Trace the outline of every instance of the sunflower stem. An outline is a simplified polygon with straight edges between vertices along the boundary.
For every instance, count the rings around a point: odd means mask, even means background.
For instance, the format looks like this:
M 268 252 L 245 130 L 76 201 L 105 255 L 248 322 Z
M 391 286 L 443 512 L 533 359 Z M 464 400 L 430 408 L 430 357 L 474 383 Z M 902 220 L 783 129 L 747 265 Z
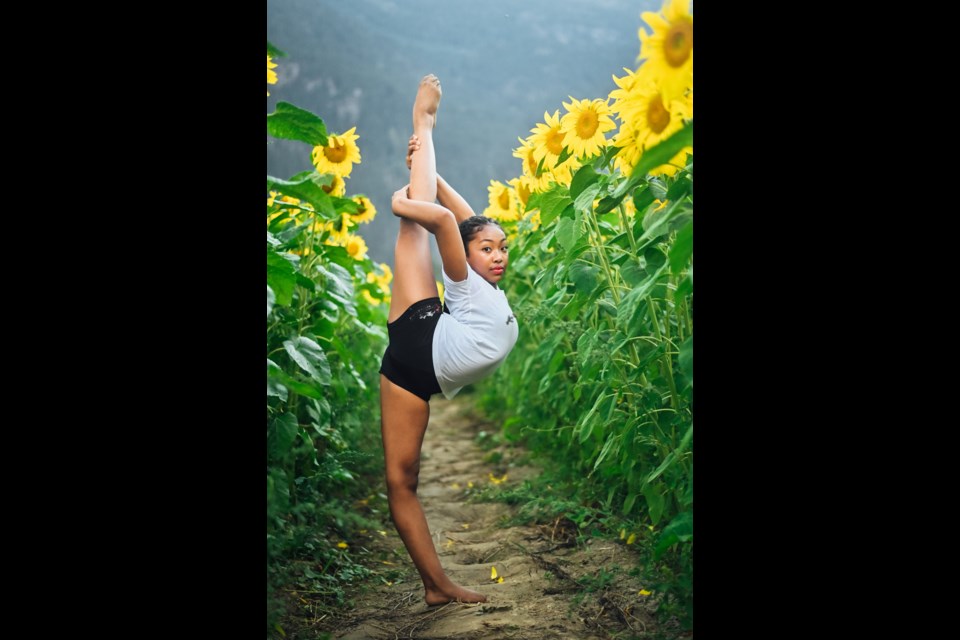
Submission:
M 628 222 L 623 202 L 621 201 L 618 205 L 618 209 L 620 214 L 621 220 L 633 251 L 633 255 L 637 257 L 637 245 L 633 235 L 631 227 Z

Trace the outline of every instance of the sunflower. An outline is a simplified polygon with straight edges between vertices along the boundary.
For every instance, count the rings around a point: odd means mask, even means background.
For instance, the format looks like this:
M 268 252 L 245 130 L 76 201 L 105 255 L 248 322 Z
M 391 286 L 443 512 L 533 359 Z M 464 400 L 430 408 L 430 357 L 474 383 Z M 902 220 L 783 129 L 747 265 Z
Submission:
M 364 195 L 355 195 L 352 199 L 358 206 L 358 212 L 351 217 L 355 223 L 368 223 L 372 221 L 376 215 L 376 210 L 369 198 Z
M 341 134 L 328 135 L 327 146 L 318 145 L 313 148 L 312 155 L 313 163 L 319 173 L 332 173 L 347 178 L 351 173 L 353 164 L 361 162 L 360 152 L 356 142 L 359 136 L 355 134 L 356 126 Z
M 345 194 L 345 180 L 339 174 L 328 174 L 332 175 L 333 179 L 330 185 L 321 186 L 322 190 L 330 196 L 341 197 Z
M 513 156 L 519 158 L 523 161 L 522 170 L 524 177 L 528 178 L 528 184 L 532 192 L 539 192 L 545 190 L 549 185 L 550 175 L 552 168 L 545 160 L 541 174 L 537 178 L 537 170 L 540 161 L 535 154 L 535 148 L 530 138 L 525 139 L 517 138 L 522 145 L 514 150 Z
M 564 134 L 561 130 L 559 110 L 556 110 L 552 116 L 544 111 L 544 123 L 538 123 L 535 128 L 530 130 L 534 135 L 529 139 L 535 148 L 534 155 L 538 162 L 545 157 L 545 166 L 553 167 L 556 163 L 564 148 Z
M 344 245 L 349 255 L 357 261 L 363 261 L 367 256 L 367 246 L 363 238 L 358 235 L 349 234 Z
M 636 83 L 631 90 L 632 97 L 621 113 L 624 123 L 615 139 L 615 144 L 622 148 L 618 154 L 616 164 L 624 173 L 629 174 L 645 150 L 652 147 L 682 128 L 684 121 L 689 119 L 690 107 L 689 96 L 670 99 L 666 97 L 660 84 L 648 79 Z M 671 175 L 677 171 L 676 165 L 681 164 L 687 152 L 692 151 L 691 147 L 685 147 L 669 163 L 652 169 L 650 173 L 654 175 L 662 173 Z
M 689 10 L 690 0 L 665 0 L 660 14 L 652 12 L 642 12 L 641 17 L 652 28 L 652 33 L 648 35 L 642 27 L 637 31 L 642 45 L 637 61 L 642 61 L 641 72 L 660 80 L 665 96 L 678 97 L 684 95 L 685 90 L 692 87 L 693 77 L 693 19 Z
M 350 229 L 354 225 L 348 213 L 342 213 L 333 221 L 323 222 L 323 230 L 329 230 L 331 233 L 325 244 L 336 246 L 346 246 L 350 238 L 360 236 L 353 236 L 349 233 Z
M 511 179 L 507 182 L 514 190 L 517 196 L 520 206 L 521 211 L 525 209 L 530 196 L 532 192 L 531 185 L 531 179 L 527 176 L 522 176 L 520 177 Z
M 564 143 L 570 150 L 573 156 L 580 157 L 596 155 L 607 143 L 604 133 L 617 127 L 610 117 L 611 111 L 605 100 L 599 99 L 590 100 L 586 99 L 577 101 L 571 97 L 571 103 L 562 103 L 568 112 L 561 119 L 561 131 L 565 134 Z
M 496 220 L 510 221 L 511 220 L 519 220 L 517 195 L 511 187 L 495 180 L 491 180 L 488 187 L 489 205 L 484 211 L 483 215 Z
M 277 74 L 272 70 L 278 66 L 278 64 L 272 62 L 271 56 L 267 53 L 267 80 L 268 84 L 276 84 L 278 80 Z M 267 96 L 269 96 L 269 90 L 267 90 Z

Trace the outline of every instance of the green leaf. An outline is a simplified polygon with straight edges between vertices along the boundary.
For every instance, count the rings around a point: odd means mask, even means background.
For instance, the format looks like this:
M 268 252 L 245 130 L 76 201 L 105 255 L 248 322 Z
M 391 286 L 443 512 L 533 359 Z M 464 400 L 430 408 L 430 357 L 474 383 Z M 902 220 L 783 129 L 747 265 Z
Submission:
M 267 242 L 275 247 L 283 243 L 273 234 L 268 231 L 267 234 Z
M 552 190 L 544 193 L 541 198 L 541 222 L 544 227 L 548 225 L 569 205 L 573 203 L 562 186 L 557 186 Z
M 568 273 L 576 288 L 582 294 L 588 295 L 594 291 L 597 286 L 600 269 L 593 265 L 578 261 L 570 266 Z
M 649 185 L 644 185 L 636 189 L 633 194 L 633 200 L 638 217 L 642 216 L 648 206 L 653 203 L 656 199 L 652 190 Z
M 592 211 L 593 207 L 593 203 L 600 188 L 600 184 L 592 184 L 585 188 L 575 200 L 574 207 L 577 211 L 581 211 L 585 212 Z
M 692 279 L 688 276 L 681 280 L 677 287 L 675 294 L 675 299 L 678 300 L 682 299 L 692 294 Z
M 330 385 L 331 374 L 326 355 L 320 346 L 314 340 L 300 336 L 293 340 L 286 340 L 283 344 L 285 350 L 294 362 L 310 375 L 310 377 L 322 385 Z
M 666 194 L 666 199 L 673 201 L 680 200 L 692 191 L 692 183 L 686 175 L 682 175 L 671 185 Z
M 644 252 L 644 258 L 647 270 L 652 271 L 660 268 L 666 261 L 666 257 L 660 249 L 654 246 L 649 246 Z
M 323 120 L 314 114 L 289 103 L 281 101 L 277 103 L 276 110 L 272 113 L 267 115 L 267 130 L 270 135 L 276 138 L 302 141 L 312 146 L 328 144 L 327 132 Z
M 665 140 L 645 151 L 634 168 L 629 179 L 621 184 L 612 195 L 621 197 L 645 179 L 650 170 L 667 163 L 684 148 L 693 144 L 693 125 L 692 121 Z
M 657 557 L 670 546 L 678 542 L 686 542 L 692 540 L 693 536 L 693 515 L 692 511 L 684 511 L 673 518 L 661 533 L 659 541 L 654 550 L 655 557 Z
M 644 486 L 643 493 L 646 500 L 649 514 L 653 525 L 658 524 L 662 515 L 665 503 L 663 495 L 659 493 L 653 485 L 648 484 Z
M 615 431 L 611 431 L 608 436 L 600 453 L 592 468 L 590 475 L 596 470 L 609 453 L 614 443 L 620 440 Z
M 332 219 L 336 216 L 336 212 L 332 204 L 330 196 L 323 190 L 323 182 L 327 174 L 322 175 L 315 172 L 309 172 L 293 180 L 288 181 L 270 176 L 267 177 L 267 190 L 275 190 L 285 195 L 297 198 L 311 205 L 317 214 L 328 220 Z
M 594 163 L 594 167 L 599 170 L 606 167 L 621 149 L 615 145 L 611 144 L 610 143 L 598 157 Z
M 678 231 L 675 242 L 671 248 L 669 257 L 671 272 L 678 275 L 690 262 L 693 249 L 693 225 L 692 220 Z
M 636 500 L 639 494 L 638 493 L 630 492 L 626 498 L 623 505 L 622 514 L 627 516 L 631 511 Z
M 638 286 L 648 275 L 648 271 L 634 262 L 632 262 L 621 268 L 620 272 L 623 279 L 631 288 Z
M 577 222 L 566 217 L 561 217 L 557 224 L 557 238 L 564 249 L 568 251 L 574 247 L 580 235 L 577 226 Z
M 311 292 L 315 291 L 316 286 L 315 282 L 302 274 L 298 272 L 296 275 L 296 280 L 297 284 Z
M 540 204 L 542 196 L 540 192 L 530 194 L 526 204 L 525 212 L 540 208 Z
M 317 265 L 318 270 L 326 277 L 324 289 L 324 294 L 338 303 L 351 315 L 356 315 L 356 308 L 353 301 L 354 295 L 354 289 L 352 277 L 345 267 L 333 262 L 323 265 Z
M 280 460 L 288 453 L 296 437 L 298 430 L 298 424 L 295 415 L 288 413 L 283 413 L 275 418 L 271 423 L 271 427 L 268 433 L 267 441 L 268 456 L 274 460 Z
M 323 394 L 321 390 L 313 385 L 302 382 L 284 374 L 282 378 L 284 384 L 289 390 L 310 398 L 319 399 L 323 397 Z
M 276 297 L 273 291 L 269 285 L 267 285 L 267 309 L 266 314 L 268 318 L 276 301 Z
M 581 193 L 588 187 L 595 183 L 600 179 L 600 175 L 589 165 L 584 165 L 575 174 L 571 182 L 569 190 L 570 197 L 576 200 Z
M 268 41 L 267 42 L 267 54 L 274 58 L 278 58 L 287 57 L 287 54 L 277 48 Z
M 657 282 L 666 267 L 662 267 L 651 274 L 638 286 L 633 289 L 622 299 L 618 309 L 618 323 L 620 327 L 625 329 L 628 335 L 634 335 L 629 331 L 636 326 L 647 310 L 645 299 Z
M 292 264 L 278 253 L 268 249 L 267 254 L 267 281 L 268 285 L 275 292 L 277 303 L 283 305 L 289 305 L 292 300 L 292 296 L 296 280 L 295 277 L 295 270 Z
M 538 178 L 542 175 L 544 168 L 545 155 L 539 162 L 536 168 L 535 173 L 535 177 Z
M 678 360 L 682 373 L 691 385 L 693 385 L 693 335 L 690 335 L 681 345 L 679 351 Z
M 564 147 L 561 153 L 558 157 L 558 159 L 553 168 L 555 168 L 559 166 L 569 158 L 572 154 L 568 147 Z
M 269 359 L 267 359 L 267 395 L 279 397 L 283 401 L 287 401 L 287 388 L 281 383 L 282 376 L 282 372 L 278 365 Z

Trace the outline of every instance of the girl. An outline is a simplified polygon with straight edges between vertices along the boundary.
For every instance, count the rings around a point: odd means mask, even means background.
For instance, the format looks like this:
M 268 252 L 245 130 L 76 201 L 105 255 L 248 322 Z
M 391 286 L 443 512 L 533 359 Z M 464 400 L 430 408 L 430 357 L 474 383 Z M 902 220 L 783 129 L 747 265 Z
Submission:
M 486 596 L 453 583 L 441 567 L 420 502 L 416 495 L 422 442 L 428 422 L 430 396 L 438 392 L 452 399 L 463 386 L 490 375 L 504 360 L 518 339 L 518 325 L 503 292 L 497 285 L 503 276 L 508 262 L 505 231 L 494 220 L 476 215 L 467 202 L 437 174 L 432 136 L 441 95 L 440 82 L 432 73 L 421 80 L 413 108 L 414 135 L 410 139 L 407 161 L 411 171 L 410 184 L 397 191 L 392 197 L 392 210 L 401 220 L 395 251 L 395 265 L 387 327 L 390 341 L 380 367 L 381 414 L 388 498 L 392 519 L 424 583 L 426 602 L 431 605 L 453 602 L 486 602 Z M 433 274 L 428 234 L 434 234 L 441 257 L 446 304 L 441 305 Z

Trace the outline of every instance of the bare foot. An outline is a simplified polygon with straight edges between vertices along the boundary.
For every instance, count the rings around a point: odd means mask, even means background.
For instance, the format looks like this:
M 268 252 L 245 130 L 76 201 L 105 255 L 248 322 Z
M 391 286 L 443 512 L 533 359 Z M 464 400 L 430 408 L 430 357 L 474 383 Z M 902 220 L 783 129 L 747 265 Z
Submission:
M 413 109 L 413 120 L 414 130 L 418 130 L 418 126 L 425 126 L 431 129 L 435 126 L 437 112 L 442 93 L 439 79 L 434 74 L 427 74 L 420 82 Z
M 426 590 L 425 600 L 428 605 L 432 605 L 445 604 L 451 602 L 473 603 L 486 602 L 487 598 L 482 594 L 459 586 L 451 583 L 451 587 L 445 590 L 431 589 Z

